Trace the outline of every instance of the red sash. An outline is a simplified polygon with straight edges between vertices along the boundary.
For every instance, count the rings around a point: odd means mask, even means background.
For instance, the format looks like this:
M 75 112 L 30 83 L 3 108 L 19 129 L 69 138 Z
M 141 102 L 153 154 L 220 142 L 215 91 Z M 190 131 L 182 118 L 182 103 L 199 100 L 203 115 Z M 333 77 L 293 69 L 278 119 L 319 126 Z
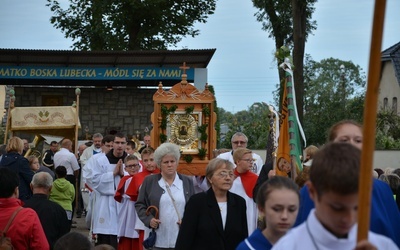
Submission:
M 120 181 L 115 194 L 114 197 L 114 198 L 117 202 L 121 202 L 122 201 L 122 197 L 124 193 L 124 190 L 125 184 L 128 179 L 133 177 L 134 176 L 127 175 L 123 177 Z
M 138 196 L 139 190 L 140 187 L 143 182 L 145 177 L 152 174 L 156 174 L 160 173 L 160 170 L 157 168 L 152 172 L 149 171 L 144 168 L 143 171 L 134 175 L 132 180 L 126 191 L 126 194 L 130 197 L 132 201 L 136 201 Z
M 256 184 L 258 177 L 257 175 L 250 171 L 248 171 L 244 173 L 239 173 L 235 168 L 234 172 L 235 176 L 236 176 L 240 177 L 245 191 L 248 197 L 253 198 L 253 190 Z

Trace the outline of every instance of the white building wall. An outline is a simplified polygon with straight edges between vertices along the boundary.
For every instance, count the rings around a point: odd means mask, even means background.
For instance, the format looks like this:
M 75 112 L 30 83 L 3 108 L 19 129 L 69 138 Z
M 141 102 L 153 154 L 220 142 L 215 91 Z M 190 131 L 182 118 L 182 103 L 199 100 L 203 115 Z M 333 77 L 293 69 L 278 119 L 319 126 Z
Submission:
M 396 97 L 397 99 L 397 109 L 398 115 L 400 111 L 399 106 L 400 98 L 399 100 L 400 94 L 400 88 L 396 78 L 393 65 L 391 61 L 385 61 L 384 64 L 382 71 L 382 76 L 380 82 L 380 87 L 378 101 L 378 110 L 379 110 L 383 109 L 384 105 L 384 98 L 388 98 L 388 108 L 392 108 L 393 102 L 393 98 Z

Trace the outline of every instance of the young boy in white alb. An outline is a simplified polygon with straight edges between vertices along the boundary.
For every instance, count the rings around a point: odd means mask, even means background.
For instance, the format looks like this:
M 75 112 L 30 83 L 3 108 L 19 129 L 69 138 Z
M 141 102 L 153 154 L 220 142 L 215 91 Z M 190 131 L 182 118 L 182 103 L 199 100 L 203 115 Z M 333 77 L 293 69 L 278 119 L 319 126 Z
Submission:
M 310 172 L 310 180 L 307 184 L 309 189 L 310 198 L 315 202 L 315 209 L 313 209 L 305 222 L 290 231 L 275 244 L 272 249 L 306 249 L 310 250 L 315 249 L 364 249 L 394 250 L 392 249 L 399 249 L 393 241 L 385 236 L 379 235 L 370 231 L 368 235 L 368 240 L 361 241 L 357 244 L 357 229 L 358 185 L 361 151 L 348 143 L 330 143 L 323 147 L 314 157 Z

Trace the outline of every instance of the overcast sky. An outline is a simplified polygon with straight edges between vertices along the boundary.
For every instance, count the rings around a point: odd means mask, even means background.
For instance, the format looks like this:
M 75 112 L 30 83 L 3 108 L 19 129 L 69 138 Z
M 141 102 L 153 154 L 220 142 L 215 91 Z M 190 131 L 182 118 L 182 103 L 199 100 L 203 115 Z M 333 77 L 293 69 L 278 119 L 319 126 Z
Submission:
M 176 49 L 186 48 L 191 49 L 205 49 L 216 48 L 217 50 L 208 67 L 208 82 L 215 87 L 218 106 L 222 107 L 228 111 L 235 112 L 246 109 L 254 103 L 263 101 L 269 103 L 273 102 L 272 94 L 278 81 L 278 77 L 274 59 L 274 42 L 262 28 L 253 15 L 258 11 L 254 8 L 251 0 L 218 0 L 216 13 L 211 16 L 206 24 L 200 24 L 196 26 L 200 31 L 200 35 L 195 38 L 185 38 Z M 367 72 L 374 0 L 320 0 L 315 6 L 313 18 L 318 24 L 317 30 L 310 37 L 306 45 L 306 52 L 316 60 L 332 57 L 344 60 L 350 60 L 359 65 Z M 72 42 L 64 38 L 63 34 L 52 26 L 49 21 L 51 14 L 49 8 L 45 6 L 47 0 L 2 0 L 0 11 L 0 48 L 36 49 L 54 49 L 65 50 L 70 49 Z M 400 0 L 387 0 L 385 26 L 382 50 L 400 42 Z

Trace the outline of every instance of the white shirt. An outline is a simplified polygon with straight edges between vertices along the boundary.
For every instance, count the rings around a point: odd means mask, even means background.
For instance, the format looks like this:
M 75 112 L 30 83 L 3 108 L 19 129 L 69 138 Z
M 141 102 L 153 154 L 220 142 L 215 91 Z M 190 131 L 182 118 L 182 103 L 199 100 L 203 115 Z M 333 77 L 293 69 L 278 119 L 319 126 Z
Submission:
M 243 184 L 240 177 L 237 177 L 233 182 L 231 189 L 229 191 L 236 194 L 240 196 L 245 199 L 246 205 L 246 211 L 248 230 L 248 235 L 251 235 L 253 232 L 257 227 L 258 212 L 256 203 L 254 202 L 253 198 L 251 198 L 247 195 L 243 186 Z
M 314 250 L 312 249 L 327 250 L 334 250 L 338 249 L 349 250 L 355 248 L 357 240 L 357 225 L 353 226 L 348 234 L 348 238 L 338 238 L 331 233 L 320 223 L 315 214 L 315 208 L 310 213 L 306 221 L 297 227 L 292 229 L 275 244 L 272 249 L 274 250 L 301 249 Z M 380 250 L 394 250 L 399 249 L 393 241 L 385 236 L 376 234 L 370 231 L 368 234 L 368 241 Z
M 135 225 L 137 218 L 138 220 L 137 214 L 135 208 L 135 201 L 132 201 L 128 195 L 126 195 L 126 191 L 129 186 L 131 182 L 132 178 L 130 178 L 126 180 L 124 187 L 124 194 L 123 192 L 121 203 L 117 203 L 118 215 L 118 222 L 119 226 L 118 231 L 118 237 L 136 238 L 140 238 L 138 233 L 135 229 Z
M 80 167 L 79 166 L 77 159 L 74 154 L 67 149 L 66 148 L 62 148 L 57 152 L 55 153 L 54 158 L 54 165 L 56 169 L 59 166 L 63 166 L 65 167 L 67 171 L 67 175 L 74 175 L 74 171 L 79 170 Z
M 98 157 L 106 156 L 104 155 L 106 154 L 102 152 L 97 154 L 92 157 L 86 162 L 86 165 L 83 169 L 82 167 L 82 182 L 87 184 L 91 189 L 93 185 L 92 184 L 93 172 L 92 170 L 94 166 L 93 165 Z
M 93 151 L 97 151 L 95 152 L 101 153 L 101 148 L 97 149 L 93 146 L 95 145 L 93 143 L 91 146 L 85 149 L 80 157 L 80 161 L 82 168 L 86 165 L 87 161 L 93 156 Z
M 161 222 L 157 231 L 157 237 L 155 245 L 156 247 L 167 248 L 174 248 L 177 238 L 179 230 L 179 226 L 177 222 L 182 219 L 184 211 L 186 201 L 185 200 L 182 180 L 176 175 L 174 181 L 170 187 L 170 190 L 175 201 L 175 204 L 178 210 L 179 214 L 179 219 L 170 196 L 168 193 L 166 186 L 167 184 L 162 177 L 158 182 L 159 186 L 165 190 L 160 200 L 159 211 L 159 218 Z

